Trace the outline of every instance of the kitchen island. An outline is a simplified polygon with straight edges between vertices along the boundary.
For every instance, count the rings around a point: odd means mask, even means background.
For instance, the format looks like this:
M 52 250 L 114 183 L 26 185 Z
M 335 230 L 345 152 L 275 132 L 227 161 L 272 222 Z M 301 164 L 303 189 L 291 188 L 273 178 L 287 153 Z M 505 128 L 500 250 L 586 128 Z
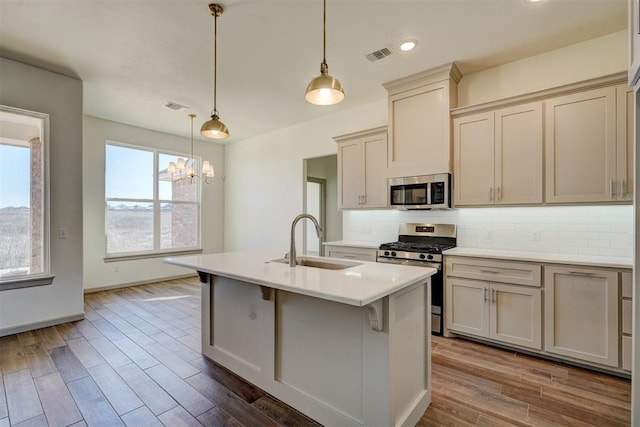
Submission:
M 204 355 L 324 425 L 357 426 L 415 425 L 429 405 L 431 397 L 430 316 L 430 277 L 437 270 L 428 268 L 312 257 L 304 257 L 309 265 L 292 267 L 268 253 L 237 252 L 169 258 L 165 262 L 197 270 L 202 286 L 202 351 Z

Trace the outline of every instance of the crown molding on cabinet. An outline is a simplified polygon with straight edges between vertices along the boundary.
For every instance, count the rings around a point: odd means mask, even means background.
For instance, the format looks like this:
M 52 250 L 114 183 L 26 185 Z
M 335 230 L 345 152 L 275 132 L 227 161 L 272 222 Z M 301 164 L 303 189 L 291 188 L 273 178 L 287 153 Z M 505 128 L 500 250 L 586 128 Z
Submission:
M 598 88 L 627 82 L 628 73 L 625 71 L 600 77 L 569 84 L 516 96 L 506 98 L 494 101 L 451 109 L 451 114 L 452 118 L 462 116 L 473 113 L 477 113 L 520 104 L 547 99 L 552 97 L 561 96 Z

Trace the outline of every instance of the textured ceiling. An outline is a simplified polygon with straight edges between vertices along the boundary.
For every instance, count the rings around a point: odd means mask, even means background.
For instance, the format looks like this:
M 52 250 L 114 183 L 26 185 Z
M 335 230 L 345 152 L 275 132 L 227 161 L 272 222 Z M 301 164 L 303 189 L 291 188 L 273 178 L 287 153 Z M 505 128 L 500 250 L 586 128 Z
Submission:
M 344 102 L 335 106 L 313 106 L 303 101 L 307 82 L 318 74 L 322 55 L 322 0 L 221 0 L 226 11 L 218 21 L 218 108 L 222 120 L 228 125 L 232 137 L 221 142 L 232 142 L 386 97 L 384 82 L 456 60 L 463 74 L 469 73 L 620 30 L 627 27 L 627 0 L 548 0 L 537 3 L 515 0 L 327 0 L 327 58 L 331 74 L 340 79 L 347 95 Z M 188 113 L 168 110 L 160 106 L 168 100 L 189 106 L 196 117 L 197 126 L 208 119 L 212 106 L 212 57 L 213 21 L 205 0 L 0 0 L 0 55 L 79 78 L 84 82 L 84 114 L 184 136 L 189 135 Z M 377 62 L 368 62 L 365 55 L 388 45 L 395 53 Z M 400 53 L 396 46 L 405 37 L 419 40 L 418 48 L 410 53 Z

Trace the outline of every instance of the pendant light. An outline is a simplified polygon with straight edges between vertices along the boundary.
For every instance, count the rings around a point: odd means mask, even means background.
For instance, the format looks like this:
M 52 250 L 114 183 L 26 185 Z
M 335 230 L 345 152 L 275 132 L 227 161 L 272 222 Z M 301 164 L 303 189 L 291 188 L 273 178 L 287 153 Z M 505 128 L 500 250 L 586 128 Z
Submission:
M 203 161 L 200 173 L 197 173 L 195 168 L 196 162 L 194 155 L 193 123 L 196 115 L 194 114 L 189 114 L 191 125 L 191 135 L 190 139 L 191 145 L 191 157 L 186 161 L 181 157 L 177 159 L 177 162 L 170 162 L 166 171 L 171 175 L 173 182 L 189 178 L 193 183 L 193 178 L 200 178 L 205 184 L 210 184 L 212 179 L 215 175 L 214 169 L 211 163 L 207 160 Z
M 344 91 L 340 81 L 328 74 L 328 67 L 326 59 L 326 0 L 323 0 L 323 60 L 320 69 L 321 75 L 313 79 L 309 84 L 306 90 L 305 99 L 310 103 L 318 105 L 330 105 L 340 103 L 344 98 Z
M 216 103 L 216 89 L 217 67 L 217 18 L 223 14 L 223 8 L 220 4 L 212 3 L 208 5 L 210 14 L 214 16 L 213 65 L 213 109 L 211 113 L 211 119 L 203 124 L 200 131 L 202 135 L 208 138 L 218 139 L 222 139 L 229 136 L 229 131 L 226 125 L 221 121 L 220 121 Z

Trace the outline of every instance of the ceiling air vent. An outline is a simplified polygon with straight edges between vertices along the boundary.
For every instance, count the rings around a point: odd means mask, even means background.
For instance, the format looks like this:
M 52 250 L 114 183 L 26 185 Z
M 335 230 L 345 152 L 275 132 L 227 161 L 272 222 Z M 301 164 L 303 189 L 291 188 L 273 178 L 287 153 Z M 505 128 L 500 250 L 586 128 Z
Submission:
M 369 61 L 374 62 L 382 59 L 393 54 L 393 50 L 389 47 L 385 47 L 383 48 L 373 52 L 366 55 L 366 57 Z
M 186 111 L 190 108 L 189 107 L 184 105 L 179 104 L 175 102 L 169 101 L 167 101 L 162 104 L 163 107 L 176 111 L 182 111 L 180 112 Z

